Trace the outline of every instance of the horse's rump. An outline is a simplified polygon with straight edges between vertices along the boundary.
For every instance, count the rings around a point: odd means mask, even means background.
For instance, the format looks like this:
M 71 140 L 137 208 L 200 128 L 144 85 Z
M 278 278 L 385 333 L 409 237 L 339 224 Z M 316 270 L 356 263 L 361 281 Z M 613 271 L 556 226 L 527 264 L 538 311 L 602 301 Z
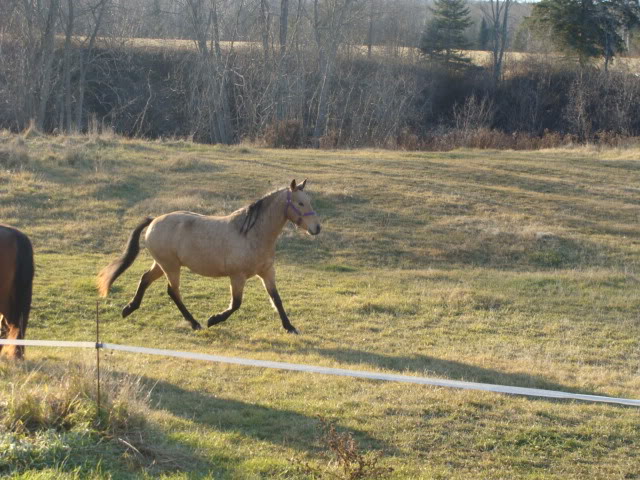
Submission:
M 33 277 L 35 271 L 33 257 L 33 250 L 30 240 L 25 234 L 14 228 L 0 225 L 0 238 L 6 243 L 0 254 L 4 256 L 1 262 L 5 268 L 0 274 L 4 275 L 4 281 L 0 282 L 0 305 L 4 305 L 0 313 L 4 318 L 4 324 L 2 328 L 2 334 L 14 339 L 20 339 L 24 338 L 28 323 L 31 306 Z M 14 352 L 16 357 L 21 358 L 24 347 L 16 347 L 7 349 Z

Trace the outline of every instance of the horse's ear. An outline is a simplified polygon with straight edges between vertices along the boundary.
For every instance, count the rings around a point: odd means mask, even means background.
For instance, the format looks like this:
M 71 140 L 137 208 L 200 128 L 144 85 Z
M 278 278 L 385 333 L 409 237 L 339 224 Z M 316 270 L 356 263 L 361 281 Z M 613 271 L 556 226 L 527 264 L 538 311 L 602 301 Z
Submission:
M 304 188 L 306 184 L 307 180 L 306 178 L 297 188 L 298 190 L 302 191 Z
M 292 192 L 296 190 L 297 186 L 296 184 L 296 180 L 294 179 L 293 179 L 290 185 L 290 188 Z

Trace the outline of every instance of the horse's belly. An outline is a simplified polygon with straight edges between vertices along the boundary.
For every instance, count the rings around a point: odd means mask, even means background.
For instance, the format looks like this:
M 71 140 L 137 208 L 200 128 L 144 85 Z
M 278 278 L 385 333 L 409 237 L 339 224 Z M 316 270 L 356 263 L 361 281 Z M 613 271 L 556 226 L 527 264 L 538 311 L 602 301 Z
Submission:
M 212 241 L 207 247 L 197 246 L 181 253 L 180 257 L 181 263 L 195 273 L 205 276 L 211 277 L 234 276 L 232 275 L 242 274 L 248 277 L 255 274 L 255 261 L 250 253 L 243 254 L 231 245 L 224 242 L 218 242 Z
M 202 257 L 196 260 L 191 260 L 187 258 L 182 260 L 181 264 L 193 272 L 200 275 L 210 277 L 218 277 L 227 276 L 224 266 L 219 263 L 216 259 L 207 259 Z

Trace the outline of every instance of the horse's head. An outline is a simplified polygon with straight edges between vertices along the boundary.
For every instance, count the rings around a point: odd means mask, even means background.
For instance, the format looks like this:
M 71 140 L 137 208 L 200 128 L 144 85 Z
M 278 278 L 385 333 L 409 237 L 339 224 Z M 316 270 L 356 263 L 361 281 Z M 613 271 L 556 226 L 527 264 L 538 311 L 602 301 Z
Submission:
M 320 233 L 321 228 L 318 216 L 312 209 L 310 196 L 304 190 L 306 183 L 306 179 L 300 184 L 296 184 L 295 178 L 287 190 L 287 196 L 286 215 L 287 219 L 294 223 L 301 228 L 305 228 L 308 234 L 313 235 Z

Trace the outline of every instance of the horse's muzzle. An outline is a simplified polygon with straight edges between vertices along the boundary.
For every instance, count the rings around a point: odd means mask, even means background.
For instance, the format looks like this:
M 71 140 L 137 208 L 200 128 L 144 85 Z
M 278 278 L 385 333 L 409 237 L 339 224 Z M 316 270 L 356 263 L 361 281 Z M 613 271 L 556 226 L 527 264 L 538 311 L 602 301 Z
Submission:
M 315 232 L 310 229 L 307 230 L 309 234 L 314 236 L 319 234 L 321 230 L 321 226 L 317 224 Z

